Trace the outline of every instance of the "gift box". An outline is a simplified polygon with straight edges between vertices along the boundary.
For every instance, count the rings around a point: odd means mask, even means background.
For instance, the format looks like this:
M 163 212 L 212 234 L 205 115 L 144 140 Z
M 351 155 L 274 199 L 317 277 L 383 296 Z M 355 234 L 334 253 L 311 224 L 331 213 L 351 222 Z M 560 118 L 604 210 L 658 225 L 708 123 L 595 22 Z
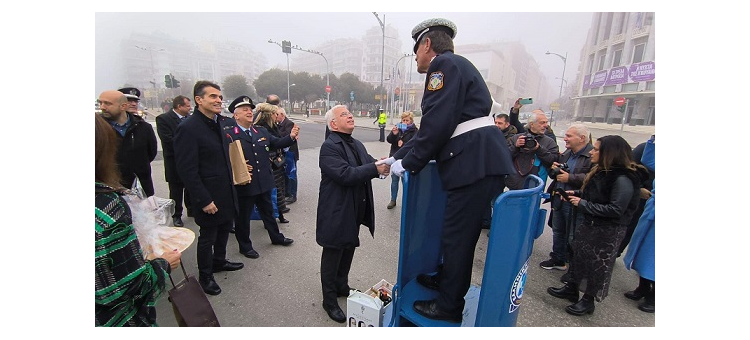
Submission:
M 352 291 L 347 299 L 347 327 L 381 327 L 390 323 L 393 305 L 392 290 L 394 286 L 385 280 L 382 280 L 364 292 Z

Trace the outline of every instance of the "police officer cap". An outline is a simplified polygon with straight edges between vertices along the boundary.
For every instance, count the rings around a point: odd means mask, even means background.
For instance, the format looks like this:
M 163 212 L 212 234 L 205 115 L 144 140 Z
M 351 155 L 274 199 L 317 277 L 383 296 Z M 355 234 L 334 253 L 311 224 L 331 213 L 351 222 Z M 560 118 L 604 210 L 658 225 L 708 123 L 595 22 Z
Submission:
M 141 100 L 140 99 L 141 91 L 134 87 L 128 87 L 126 88 L 122 88 L 117 91 L 124 93 L 123 94 L 129 99 Z
M 252 108 L 250 109 L 255 109 L 255 105 L 253 103 L 252 99 L 248 96 L 241 96 L 237 98 L 229 105 L 228 110 L 233 113 L 238 106 L 248 105 Z
M 414 40 L 414 46 L 413 50 L 415 54 L 420 41 L 423 35 L 429 31 L 443 31 L 447 33 L 451 38 L 451 39 L 455 38 L 457 32 L 457 28 L 455 24 L 451 21 L 447 19 L 441 18 L 431 18 L 433 19 L 428 19 L 420 23 L 414 27 L 411 33 Z

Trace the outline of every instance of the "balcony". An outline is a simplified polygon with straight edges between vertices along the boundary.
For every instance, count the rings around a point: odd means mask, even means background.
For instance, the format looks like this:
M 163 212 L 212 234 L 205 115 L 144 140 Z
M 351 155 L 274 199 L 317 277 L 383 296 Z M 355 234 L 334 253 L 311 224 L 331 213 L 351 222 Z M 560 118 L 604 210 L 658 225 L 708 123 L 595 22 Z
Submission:
M 639 38 L 644 36 L 648 36 L 651 27 L 649 24 L 648 26 L 644 26 L 640 28 L 636 29 L 635 28 L 632 32 L 631 39 Z
M 611 45 L 616 45 L 622 43 L 624 43 L 624 37 L 625 37 L 624 33 L 623 33 L 616 35 L 611 38 L 610 37 L 610 41 Z

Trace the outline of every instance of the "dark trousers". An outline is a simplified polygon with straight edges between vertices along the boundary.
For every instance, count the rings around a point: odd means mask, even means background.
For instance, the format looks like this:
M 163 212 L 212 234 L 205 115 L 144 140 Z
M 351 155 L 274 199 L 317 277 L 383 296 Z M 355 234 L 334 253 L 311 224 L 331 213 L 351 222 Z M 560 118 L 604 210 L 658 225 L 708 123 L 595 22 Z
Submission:
M 618 258 L 623 252 L 628 245 L 636 227 L 640 218 L 643 213 L 645 206 L 647 200 L 643 199 L 639 199 L 639 204 L 637 208 L 634 212 L 630 222 L 627 228 L 625 236 L 618 250 L 617 254 Z
M 259 214 L 272 242 L 278 243 L 283 241 L 284 235 L 280 233 L 279 228 L 273 213 L 273 204 L 271 198 L 271 191 L 266 192 L 258 195 L 244 196 L 238 196 L 239 211 L 235 222 L 235 235 L 239 246 L 239 250 L 242 254 L 253 249 L 252 242 L 250 238 L 250 223 L 253 206 L 257 205 Z
M 330 305 L 337 304 L 337 292 L 342 291 L 348 291 L 349 287 L 348 282 L 348 276 L 356 248 L 343 249 L 323 247 L 321 259 L 321 282 L 323 297 L 323 304 Z
M 188 191 L 184 188 L 184 184 L 181 182 L 168 182 L 169 192 L 169 198 L 175 201 L 175 209 L 174 213 L 171 217 L 181 217 L 183 210 L 183 194 L 184 196 L 184 206 L 188 207 L 187 211 L 191 211 L 190 198 Z
M 379 128 L 380 132 L 379 139 L 380 142 L 385 142 L 385 124 L 381 125 L 379 123 Z
M 575 227 L 583 222 L 583 213 L 577 213 L 571 203 L 563 201 L 559 202 L 560 208 L 555 210 L 551 216 L 553 239 L 552 251 L 550 254 L 550 258 L 556 261 L 564 262 L 568 263 L 572 252 L 570 245 L 575 234 Z M 559 194 L 553 197 L 553 205 L 558 203 L 554 201 L 560 200 Z
M 204 227 L 200 225 L 197 248 L 197 260 L 200 277 L 211 277 L 213 273 L 212 269 L 214 265 L 220 265 L 226 262 L 226 248 L 229 232 L 232 228 L 233 222 L 231 220 L 220 225 Z
M 438 307 L 442 310 L 449 313 L 462 313 L 464 305 L 464 297 L 470 286 L 475 248 L 481 231 L 482 213 L 486 210 L 487 204 L 498 192 L 503 184 L 503 176 L 488 176 L 470 185 L 448 191 L 441 242 L 443 257 L 443 265 L 441 273 L 439 296 L 437 300 Z

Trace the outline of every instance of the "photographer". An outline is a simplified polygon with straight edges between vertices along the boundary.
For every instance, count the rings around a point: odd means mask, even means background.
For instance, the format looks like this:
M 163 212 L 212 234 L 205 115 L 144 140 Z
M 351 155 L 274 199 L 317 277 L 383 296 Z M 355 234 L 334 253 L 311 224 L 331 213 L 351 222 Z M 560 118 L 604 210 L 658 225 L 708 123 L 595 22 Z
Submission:
M 549 259 L 540 263 L 540 267 L 544 269 L 566 270 L 569 256 L 569 246 L 570 239 L 574 234 L 575 226 L 581 223 L 584 215 L 576 213 L 570 202 L 563 200 L 556 189 L 569 190 L 580 190 L 586 175 L 590 170 L 591 166 L 590 152 L 593 147 L 589 141 L 589 129 L 582 124 L 573 124 L 566 130 L 564 139 L 566 149 L 559 158 L 558 162 L 553 163 L 549 176 L 553 181 L 550 186 L 552 193 L 551 206 L 553 210 L 551 217 L 551 224 L 553 235 L 552 251 Z
M 536 175 L 546 181 L 548 170 L 558 159 L 559 155 L 559 148 L 555 140 L 545 135 L 548 124 L 547 116 L 540 110 L 534 110 L 529 117 L 525 132 L 520 132 L 511 138 L 511 144 L 509 147 L 514 165 L 515 171 L 507 176 L 506 181 L 507 187 L 511 190 L 516 190 L 523 189 L 525 179 L 531 174 Z

